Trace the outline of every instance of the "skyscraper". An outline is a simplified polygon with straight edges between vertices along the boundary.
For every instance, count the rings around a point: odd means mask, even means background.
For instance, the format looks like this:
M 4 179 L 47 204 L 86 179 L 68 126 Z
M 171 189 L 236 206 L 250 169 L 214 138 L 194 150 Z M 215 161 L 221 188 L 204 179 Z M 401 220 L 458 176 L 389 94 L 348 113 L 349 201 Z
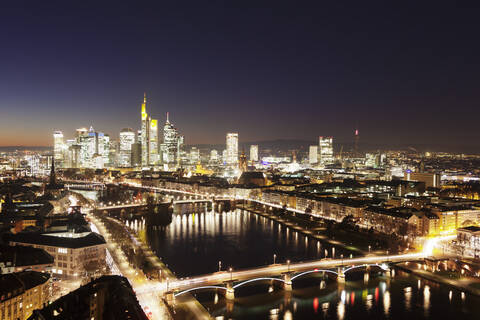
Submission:
M 160 159 L 159 160 L 159 155 L 158 134 L 158 121 L 155 119 L 151 119 L 150 121 L 149 138 L 149 165 L 157 165 Z
M 309 163 L 310 165 L 314 165 L 318 163 L 318 146 L 316 145 L 311 145 L 309 148 Z
M 226 159 L 227 165 L 236 167 L 238 164 L 238 133 L 227 133 L 226 140 L 226 151 L 227 149 Z
M 254 162 L 258 162 L 259 157 L 258 156 L 258 145 L 251 145 L 250 148 L 250 161 Z
M 200 150 L 196 147 L 192 147 L 190 153 L 189 158 L 189 162 L 192 164 L 196 164 L 200 162 Z
M 146 111 L 146 93 L 144 93 L 144 100 L 141 107 L 141 136 L 140 138 L 141 142 L 142 166 L 147 166 L 151 163 L 149 158 L 150 154 L 149 148 L 150 146 L 150 118 Z
M 319 160 L 321 164 L 329 164 L 333 162 L 333 138 L 331 137 L 326 137 L 320 136 L 319 139 L 319 154 L 320 158 Z
M 218 153 L 218 151 L 214 149 L 212 151 L 211 149 L 210 156 L 210 162 L 213 163 L 218 162 L 219 158 Z
M 60 131 L 55 131 L 53 135 L 54 139 L 54 161 L 58 163 L 57 164 L 58 167 L 62 167 L 63 165 L 65 149 L 65 146 L 63 138 L 64 138 L 63 133 Z
M 132 166 L 132 146 L 135 142 L 135 135 L 134 131 L 130 128 L 125 128 L 120 132 L 119 141 L 119 148 L 118 167 L 128 167 Z
M 161 146 L 162 158 L 163 162 L 167 167 L 171 167 L 175 165 L 179 165 L 180 157 L 180 152 L 184 142 L 183 136 L 179 135 L 177 130 L 169 120 L 169 114 L 167 111 L 166 121 L 164 126 L 163 135 L 163 142 Z

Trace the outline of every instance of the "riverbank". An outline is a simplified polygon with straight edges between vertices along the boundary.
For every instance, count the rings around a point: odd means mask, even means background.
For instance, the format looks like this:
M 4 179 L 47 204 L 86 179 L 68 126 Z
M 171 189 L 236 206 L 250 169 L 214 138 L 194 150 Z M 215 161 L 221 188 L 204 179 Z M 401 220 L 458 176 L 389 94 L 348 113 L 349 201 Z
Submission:
M 480 281 L 472 279 L 466 278 L 450 279 L 445 276 L 439 275 L 429 271 L 416 267 L 415 268 L 416 264 L 410 264 L 403 263 L 399 264 L 396 264 L 395 267 L 401 270 L 415 275 L 428 280 L 442 284 L 444 284 L 463 292 L 467 292 L 473 295 L 480 296 Z M 473 287 L 472 285 L 478 285 L 478 289 Z
M 96 228 L 99 233 L 105 238 L 107 245 L 107 249 L 114 262 L 112 272 L 123 276 L 129 279 L 130 282 L 135 291 L 139 291 L 148 281 L 141 271 L 137 271 L 133 266 L 131 266 L 127 258 L 121 249 L 111 237 L 109 232 L 103 223 L 99 219 L 89 212 L 87 215 L 91 222 Z M 169 311 L 158 296 L 154 294 L 149 295 L 147 294 L 138 295 L 137 293 L 137 298 L 144 309 L 147 313 L 152 312 L 152 316 L 156 319 L 173 319 Z
M 333 240 L 324 235 L 306 229 L 286 219 L 280 217 L 276 215 L 270 213 L 255 209 L 246 205 L 237 204 L 237 208 L 251 212 L 274 221 L 287 227 L 299 233 L 309 237 L 313 239 L 326 242 L 333 245 L 338 246 L 357 253 L 360 255 L 377 254 L 383 253 L 381 251 L 369 252 L 367 248 L 367 250 L 361 249 L 355 246 L 347 244 L 337 240 Z
M 178 304 L 170 305 L 164 298 L 162 300 L 166 308 L 168 308 L 170 315 L 173 319 L 206 319 L 212 319 L 211 315 L 205 308 L 196 298 L 189 294 L 182 296 L 182 300 L 180 300 Z M 159 277 L 161 281 L 173 281 L 178 280 L 174 274 L 152 250 L 145 239 L 140 238 L 138 233 L 132 232 L 132 236 L 140 243 L 140 247 L 146 257 L 149 261 L 159 272 Z M 180 306 L 180 309 L 177 307 Z

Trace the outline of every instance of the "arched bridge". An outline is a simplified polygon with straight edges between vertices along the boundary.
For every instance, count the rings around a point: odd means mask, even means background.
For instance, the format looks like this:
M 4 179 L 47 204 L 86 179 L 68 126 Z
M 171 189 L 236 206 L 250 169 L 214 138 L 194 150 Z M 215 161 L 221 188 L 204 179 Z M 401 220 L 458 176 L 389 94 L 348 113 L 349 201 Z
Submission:
M 425 257 L 423 253 L 410 253 L 410 254 L 376 256 L 367 256 L 348 259 L 326 259 L 303 262 L 277 264 L 256 268 L 240 270 L 236 271 L 232 270 L 224 271 L 183 279 L 169 279 L 156 285 L 147 285 L 141 289 L 141 292 L 158 291 L 169 294 L 173 297 L 197 290 L 210 289 L 215 289 L 224 290 L 228 296 L 233 297 L 235 289 L 252 282 L 259 281 L 271 281 L 283 285 L 286 290 L 290 290 L 293 282 L 299 278 L 308 274 L 318 272 L 323 272 L 336 277 L 338 281 L 345 282 L 345 274 L 360 268 L 378 268 L 379 271 L 389 271 L 389 264 L 398 262 L 415 261 L 421 260 Z

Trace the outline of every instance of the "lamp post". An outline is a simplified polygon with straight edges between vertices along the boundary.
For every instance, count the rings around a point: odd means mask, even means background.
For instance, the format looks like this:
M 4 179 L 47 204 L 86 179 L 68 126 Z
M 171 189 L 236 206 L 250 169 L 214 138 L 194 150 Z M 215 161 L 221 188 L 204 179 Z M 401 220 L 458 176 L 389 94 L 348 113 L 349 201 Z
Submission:
M 273 254 L 273 264 L 275 264 L 276 260 L 276 254 Z
M 290 266 L 290 260 L 287 260 L 287 272 L 289 272 Z
M 229 270 L 231 277 L 231 281 L 233 281 L 233 273 L 232 272 L 233 270 L 230 266 Z
M 342 253 L 341 256 L 341 265 L 343 269 L 343 263 L 344 265 L 343 259 L 344 257 Z
M 221 263 L 222 265 L 221 261 L 218 261 L 219 272 L 220 270 L 221 272 Z
M 371 251 L 371 245 L 368 246 L 369 254 Z

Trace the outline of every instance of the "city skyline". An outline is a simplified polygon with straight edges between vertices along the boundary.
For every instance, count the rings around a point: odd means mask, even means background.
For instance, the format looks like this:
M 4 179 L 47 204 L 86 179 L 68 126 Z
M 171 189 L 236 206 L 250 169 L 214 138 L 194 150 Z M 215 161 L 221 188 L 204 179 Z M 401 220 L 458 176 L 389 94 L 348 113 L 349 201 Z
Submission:
M 88 125 L 114 136 L 123 128 L 135 127 L 139 101 L 146 90 L 150 101 L 149 112 L 157 116 L 170 112 L 186 139 L 185 144 L 224 144 L 224 132 L 239 132 L 242 141 L 285 139 L 313 140 L 319 135 L 334 136 L 337 142 L 353 142 L 353 132 L 358 127 L 361 137 L 360 143 L 463 146 L 477 148 L 480 134 L 476 128 L 478 94 L 474 85 L 479 66 L 475 62 L 480 47 L 472 40 L 478 28 L 475 21 L 476 8 L 418 4 L 399 7 L 326 5 L 309 8 L 276 4 L 273 8 L 243 7 L 233 9 L 217 5 L 183 8 L 160 6 L 131 8 L 121 4 L 112 9 L 108 4 L 77 4 L 33 4 L 27 8 L 19 4 L 3 4 L 0 16 L 5 46 L 0 55 L 6 66 L 0 77 L 0 146 L 52 146 L 51 129 L 67 131 Z

